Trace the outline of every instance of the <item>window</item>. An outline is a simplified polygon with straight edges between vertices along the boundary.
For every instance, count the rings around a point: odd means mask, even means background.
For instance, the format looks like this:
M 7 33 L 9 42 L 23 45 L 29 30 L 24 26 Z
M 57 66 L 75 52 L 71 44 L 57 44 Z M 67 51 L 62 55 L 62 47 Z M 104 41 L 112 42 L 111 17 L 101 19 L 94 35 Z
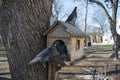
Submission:
M 77 42 L 76 49 L 80 49 L 80 40 L 77 40 Z

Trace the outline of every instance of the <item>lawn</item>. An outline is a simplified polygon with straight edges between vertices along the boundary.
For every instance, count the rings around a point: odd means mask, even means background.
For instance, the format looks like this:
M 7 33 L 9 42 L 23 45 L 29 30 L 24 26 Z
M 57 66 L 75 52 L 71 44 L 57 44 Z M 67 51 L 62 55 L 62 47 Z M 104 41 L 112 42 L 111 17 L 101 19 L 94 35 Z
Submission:
M 102 54 L 109 53 L 113 52 L 113 45 L 94 45 L 96 46 L 89 47 L 84 49 L 84 53 L 91 54 L 95 53 L 98 54 Z
M 95 45 L 91 47 L 95 48 L 102 48 L 113 49 L 113 45 Z

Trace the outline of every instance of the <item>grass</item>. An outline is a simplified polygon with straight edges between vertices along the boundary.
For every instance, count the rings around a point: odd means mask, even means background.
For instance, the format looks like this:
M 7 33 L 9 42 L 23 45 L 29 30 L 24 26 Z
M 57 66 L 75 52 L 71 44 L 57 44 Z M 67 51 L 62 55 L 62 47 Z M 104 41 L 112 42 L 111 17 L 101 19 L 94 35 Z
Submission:
M 0 80 L 10 80 L 10 74 L 7 73 L 10 73 L 9 69 L 9 65 L 7 61 L 7 58 L 5 48 L 3 44 L 0 44 Z
M 3 44 L 0 44 L 0 50 L 5 50 L 5 48 Z
M 88 54 L 94 54 L 92 53 L 99 54 L 104 54 L 113 52 L 113 45 L 96 45 L 89 48 L 87 48 L 83 51 Z
M 113 45 L 97 45 L 93 46 L 93 48 L 102 48 L 113 49 Z
M 0 62 L 0 73 L 3 72 L 9 72 L 9 69 L 8 62 Z
M 97 54 L 104 53 L 102 54 L 106 53 L 110 53 L 112 50 L 112 45 L 101 45 L 97 46 L 92 46 L 92 48 L 85 49 L 85 51 L 84 52 L 89 54 L 90 53 L 96 53 Z M 8 62 L 0 62 L 0 72 L 9 72 L 9 69 Z M 0 51 L 0 60 L 7 60 L 6 53 L 5 51 Z M 10 80 L 10 74 L 5 74 L 7 75 L 0 75 L 0 80 Z M 79 72 L 79 69 L 75 68 L 77 69 L 70 68 L 69 67 L 69 71 L 74 71 L 75 69 L 76 73 L 78 69 Z M 3 49 L 5 50 L 5 48 L 1 43 L 0 45 L 0 50 Z M 104 51 L 102 50 L 98 50 L 100 49 L 111 49 L 109 50 Z M 94 49 L 95 49 L 95 50 L 94 51 Z M 97 49 L 97 50 L 96 51 L 96 49 Z M 86 64 L 87 66 L 87 63 Z M 84 65 L 85 65 L 85 64 L 84 63 Z M 67 70 L 68 70 L 68 69 L 67 68 Z

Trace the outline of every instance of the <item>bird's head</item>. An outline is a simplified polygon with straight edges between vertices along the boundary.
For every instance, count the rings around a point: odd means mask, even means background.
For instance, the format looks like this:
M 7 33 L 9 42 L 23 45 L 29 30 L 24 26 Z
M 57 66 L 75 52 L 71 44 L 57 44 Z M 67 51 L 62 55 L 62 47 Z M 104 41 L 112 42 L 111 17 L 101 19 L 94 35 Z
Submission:
M 53 44 L 54 48 L 55 47 L 58 45 L 65 45 L 65 43 L 61 40 L 56 40 Z
M 77 6 L 74 8 L 77 9 Z

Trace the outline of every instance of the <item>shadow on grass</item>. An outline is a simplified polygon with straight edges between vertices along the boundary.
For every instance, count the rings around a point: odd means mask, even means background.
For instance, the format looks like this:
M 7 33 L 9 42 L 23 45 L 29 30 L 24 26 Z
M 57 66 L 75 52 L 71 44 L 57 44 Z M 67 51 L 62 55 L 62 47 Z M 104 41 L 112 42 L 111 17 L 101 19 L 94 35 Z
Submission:
M 11 79 L 4 77 L 0 77 L 0 80 L 11 80 Z

